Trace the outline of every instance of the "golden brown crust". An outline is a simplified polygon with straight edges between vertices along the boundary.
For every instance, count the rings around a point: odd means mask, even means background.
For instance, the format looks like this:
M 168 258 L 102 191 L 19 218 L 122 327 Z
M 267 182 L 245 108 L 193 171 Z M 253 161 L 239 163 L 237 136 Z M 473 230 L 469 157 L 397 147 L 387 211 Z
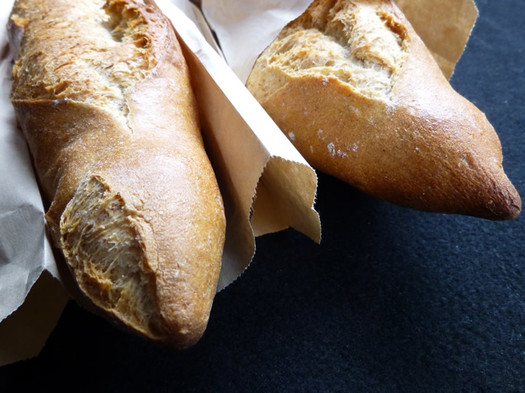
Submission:
M 312 3 L 305 13 L 285 27 L 276 39 L 259 57 L 246 85 L 308 161 L 317 168 L 342 179 L 370 194 L 399 204 L 423 210 L 471 215 L 494 219 L 507 219 L 516 217 L 521 209 L 520 197 L 503 171 L 501 148 L 498 137 L 482 112 L 452 89 L 424 45 L 401 12 L 391 0 L 320 0 Z
M 152 2 L 137 0 L 94 0 L 90 2 L 71 2 L 67 0 L 17 0 L 9 24 L 13 43 L 19 49 L 13 72 L 12 102 L 32 153 L 40 182 L 51 205 L 46 215 L 55 242 L 62 250 L 79 286 L 92 303 L 128 328 L 152 339 L 178 347 L 186 347 L 198 341 L 206 327 L 218 280 L 225 229 L 223 205 L 214 174 L 204 149 L 187 67 L 172 28 Z

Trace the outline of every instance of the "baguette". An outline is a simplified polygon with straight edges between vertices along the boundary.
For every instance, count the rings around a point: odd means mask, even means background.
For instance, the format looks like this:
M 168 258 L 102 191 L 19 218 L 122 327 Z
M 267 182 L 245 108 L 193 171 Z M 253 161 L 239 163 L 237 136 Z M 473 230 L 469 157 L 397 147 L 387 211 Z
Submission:
M 15 51 L 11 99 L 34 161 L 34 165 L 44 195 L 50 204 L 46 217 L 54 245 L 62 251 L 70 271 L 83 296 L 103 314 L 123 327 L 157 342 L 178 348 L 187 347 L 197 342 L 205 330 L 217 286 L 225 234 L 225 219 L 223 205 L 216 178 L 204 148 L 197 115 L 196 103 L 190 86 L 189 71 L 172 27 L 151 0 L 16 0 L 9 22 L 10 41 Z
M 453 90 L 422 41 L 392 0 L 315 0 L 303 14 L 287 25 L 257 59 L 247 81 L 247 87 L 312 166 L 347 182 L 369 194 L 400 205 L 427 211 L 462 214 L 492 219 L 513 219 L 521 211 L 521 198 L 503 171 L 501 143 L 494 129 L 480 110 Z

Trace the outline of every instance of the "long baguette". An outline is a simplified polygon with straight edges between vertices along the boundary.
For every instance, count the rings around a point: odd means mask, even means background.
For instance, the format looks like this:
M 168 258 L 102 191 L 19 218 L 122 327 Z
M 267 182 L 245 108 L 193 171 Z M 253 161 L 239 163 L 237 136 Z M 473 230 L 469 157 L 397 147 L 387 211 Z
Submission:
M 516 217 L 522 208 L 519 195 L 503 171 L 501 145 L 496 133 L 481 111 L 452 89 L 425 46 L 403 14 L 391 0 L 316 0 L 295 20 L 288 24 L 258 58 L 247 81 L 248 88 L 298 149 L 313 166 L 345 181 L 372 195 L 401 205 L 423 210 L 471 215 L 492 219 L 508 219 Z
M 50 206 L 46 217 L 55 245 L 60 249 L 81 291 L 98 310 L 121 325 L 153 340 L 177 347 L 186 347 L 195 343 L 205 331 L 217 285 L 225 233 L 225 220 L 222 201 L 214 173 L 204 149 L 187 67 L 172 27 L 151 0 L 17 0 L 14 6 L 9 24 L 11 43 L 17 53 L 13 71 L 12 103 L 32 154 L 39 181 Z

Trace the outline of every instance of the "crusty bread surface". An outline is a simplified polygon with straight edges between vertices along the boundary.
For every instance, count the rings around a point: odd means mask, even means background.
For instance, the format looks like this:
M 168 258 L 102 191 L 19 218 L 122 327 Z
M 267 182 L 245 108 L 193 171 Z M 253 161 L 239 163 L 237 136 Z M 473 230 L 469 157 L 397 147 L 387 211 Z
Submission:
M 128 329 L 159 342 L 180 348 L 192 345 L 202 336 L 207 324 L 217 285 L 225 233 L 225 217 L 217 182 L 204 148 L 187 67 L 172 27 L 151 0 L 16 0 L 9 23 L 10 40 L 15 54 L 11 99 L 34 160 L 35 168 L 44 194 L 50 205 L 46 217 L 55 245 L 62 250 L 66 261 L 83 295 L 104 314 Z
M 443 75 L 426 47 L 392 0 L 316 0 L 295 20 L 286 25 L 272 44 L 259 56 L 247 81 L 247 87 L 297 148 L 314 167 L 339 178 L 374 196 L 405 206 L 428 211 L 463 214 L 493 219 L 508 219 L 516 217 L 521 209 L 521 198 L 502 169 L 502 148 L 497 134 L 482 112 L 454 90 Z

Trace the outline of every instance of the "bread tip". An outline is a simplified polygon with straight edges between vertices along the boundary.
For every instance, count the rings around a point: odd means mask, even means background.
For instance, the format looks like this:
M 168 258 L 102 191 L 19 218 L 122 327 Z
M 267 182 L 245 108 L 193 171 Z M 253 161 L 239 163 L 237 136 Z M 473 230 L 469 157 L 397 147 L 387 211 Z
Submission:
M 516 190 L 513 190 L 514 192 L 509 199 L 507 204 L 500 217 L 501 220 L 511 220 L 515 219 L 520 215 L 522 208 L 522 202 L 520 196 Z
M 206 326 L 201 329 L 196 329 L 192 326 L 191 328 L 178 330 L 178 334 L 174 334 L 166 337 L 162 343 L 165 346 L 177 350 L 185 350 L 190 348 L 196 345 L 201 339 L 204 333 Z
M 475 214 L 473 215 L 497 221 L 503 221 L 516 219 L 520 215 L 522 208 L 522 203 L 520 195 L 511 182 L 507 179 L 507 184 L 499 188 L 494 198 L 489 199 L 488 203 L 484 206 L 485 210 L 485 214 Z

